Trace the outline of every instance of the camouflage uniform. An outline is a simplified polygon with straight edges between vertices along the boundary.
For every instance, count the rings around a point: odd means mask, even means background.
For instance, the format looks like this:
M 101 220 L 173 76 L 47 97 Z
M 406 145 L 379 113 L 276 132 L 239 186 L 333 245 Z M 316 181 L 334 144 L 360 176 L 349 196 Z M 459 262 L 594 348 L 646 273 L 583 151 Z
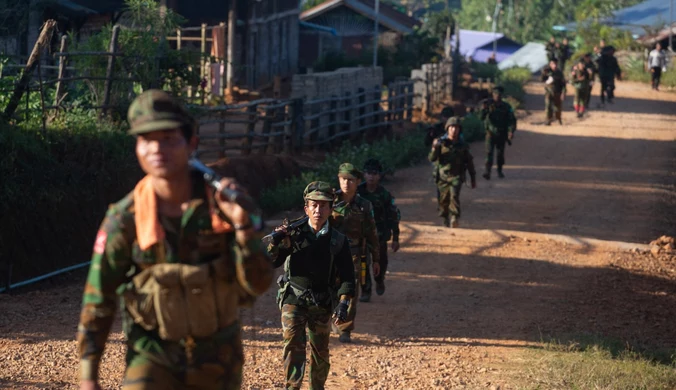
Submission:
M 444 218 L 444 222 L 446 226 L 450 226 L 449 213 L 455 224 L 461 215 L 460 202 L 459 197 L 462 185 L 466 180 L 465 171 L 469 172 L 472 183 L 476 180 L 475 175 L 476 175 L 472 157 L 468 145 L 461 140 L 454 142 L 446 136 L 439 138 L 436 146 L 430 152 L 428 156 L 429 161 L 438 162 L 440 174 L 437 183 L 441 196 L 439 202 L 440 216 Z M 446 126 L 459 125 L 460 122 L 458 118 L 450 118 Z
M 303 225 L 298 230 L 290 232 L 288 242 L 272 243 L 267 247 L 275 267 L 285 266 L 285 278 L 296 285 L 295 290 L 289 283 L 280 282 L 281 288 L 278 295 L 278 303 L 281 307 L 281 316 L 284 340 L 283 357 L 287 389 L 299 389 L 302 383 L 306 362 L 306 339 L 311 344 L 309 380 L 311 389 L 318 390 L 323 389 L 329 373 L 329 344 L 333 289 L 335 281 L 339 280 L 339 287 L 335 295 L 352 297 L 355 293 L 354 280 L 354 273 L 349 246 L 345 236 L 329 226 L 328 220 L 324 228 L 316 233 L 308 223 Z M 309 200 L 333 201 L 333 191 L 328 183 L 312 182 L 306 189 L 304 199 Z M 312 297 L 301 295 L 307 291 Z
M 372 203 L 377 232 L 378 234 L 380 258 L 380 274 L 374 278 L 377 284 L 377 291 L 380 296 L 384 291 L 384 280 L 388 265 L 388 253 L 387 243 L 391 238 L 393 242 L 399 242 L 399 222 L 401 218 L 399 209 L 395 204 L 395 198 L 380 184 L 373 193 L 369 191 L 365 182 L 358 186 L 358 195 Z M 374 174 L 382 174 L 382 167 L 377 160 L 368 160 L 364 166 L 366 172 L 373 171 Z M 364 292 L 370 294 L 371 290 L 371 277 L 369 268 L 367 266 L 366 284 L 362 286 Z
M 588 91 L 586 96 L 585 107 L 589 109 L 590 100 L 592 93 L 594 83 L 596 76 L 598 73 L 598 69 L 594 61 L 591 60 L 592 54 L 590 53 L 585 54 L 585 68 L 591 73 L 589 86 Z M 586 59 L 589 59 L 588 62 Z
M 549 125 L 555 117 L 562 124 L 562 96 L 566 91 L 566 80 L 563 73 L 560 69 L 552 70 L 548 67 L 542 74 L 542 81 L 547 82 L 550 76 L 553 81 L 549 84 L 545 84 L 545 100 L 547 123 Z
M 360 280 L 362 276 L 362 256 L 365 260 L 368 251 L 371 256 L 372 263 L 380 263 L 380 250 L 374 215 L 373 206 L 369 201 L 356 194 L 350 203 L 334 208 L 330 221 L 331 226 L 347 236 L 352 256 L 356 278 Z M 353 329 L 357 310 L 357 299 L 353 299 L 350 305 L 348 313 L 348 321 L 338 326 L 339 333 L 349 335 Z M 346 163 L 339 166 L 339 175 L 345 175 L 357 179 L 362 179 L 362 173 L 351 164 Z M 357 280 L 355 298 L 359 296 L 360 284 Z M 340 202 L 341 195 L 336 199 Z
M 516 119 L 512 107 L 505 101 L 499 101 L 492 100 L 482 109 L 481 118 L 484 122 L 486 131 L 485 145 L 486 155 L 484 178 L 490 179 L 490 174 L 493 163 L 494 150 L 497 149 L 497 169 L 499 177 L 503 177 L 502 169 L 505 162 L 505 145 L 516 129 Z M 503 91 L 502 87 L 495 87 L 493 92 L 501 95 Z
M 441 120 L 433 125 L 427 128 L 427 132 L 425 138 L 425 145 L 430 146 L 435 139 L 441 136 L 445 133 L 446 129 L 444 127 L 448 119 L 454 115 L 454 111 L 452 107 L 447 106 L 442 109 L 441 114 Z M 438 169 L 436 163 L 432 163 L 432 177 L 436 182 L 437 173 Z M 437 199 L 440 195 L 437 190 Z
M 555 38 L 551 38 L 546 45 L 545 48 L 548 60 L 548 61 L 557 60 L 557 52 L 556 43 L 554 39 Z
M 77 338 L 82 380 L 97 380 L 99 365 L 106 341 L 115 317 L 116 308 L 121 300 L 123 327 L 127 341 L 126 369 L 123 389 L 177 389 L 187 387 L 198 389 L 240 389 L 243 360 L 238 306 L 267 290 L 272 278 L 271 265 L 257 238 L 241 244 L 237 242 L 233 230 L 226 228 L 215 203 L 213 191 L 208 188 L 199 174 L 192 175 L 192 197 L 182 217 L 172 218 L 158 214 L 153 218 L 164 231 L 150 246 L 140 246 L 136 217 L 141 207 L 135 200 L 135 191 L 110 207 L 98 233 L 84 292 L 83 303 Z M 200 284 L 189 293 L 181 292 L 175 307 L 187 308 L 193 302 L 186 315 L 173 320 L 169 327 L 184 326 L 188 334 L 180 339 L 164 336 L 159 322 L 164 312 L 150 295 L 141 296 L 141 289 L 153 283 L 147 282 L 142 285 L 139 278 L 148 276 L 158 285 L 163 285 L 155 271 L 181 268 L 202 271 L 214 285 Z M 167 95 L 158 91 L 150 91 L 140 95 L 130 108 L 131 133 L 137 134 L 164 129 L 179 127 L 187 123 L 180 118 L 188 115 Z M 222 310 L 215 318 L 191 318 L 190 314 L 200 302 Z M 206 330 L 198 324 L 212 324 L 214 331 Z M 176 284 L 188 283 L 183 279 Z
M 584 67 L 580 69 L 576 66 L 572 72 L 572 81 L 575 88 L 574 107 L 579 118 L 583 115 L 587 107 L 586 105 L 588 100 L 589 87 L 591 78 L 590 72 L 584 63 L 585 62 L 581 62 Z

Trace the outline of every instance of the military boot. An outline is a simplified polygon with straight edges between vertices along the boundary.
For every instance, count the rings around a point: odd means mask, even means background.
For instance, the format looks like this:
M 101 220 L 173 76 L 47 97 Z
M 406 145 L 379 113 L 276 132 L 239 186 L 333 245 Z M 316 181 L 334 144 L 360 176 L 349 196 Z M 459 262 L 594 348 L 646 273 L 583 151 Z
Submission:
M 344 331 L 343 333 L 342 331 L 339 337 L 339 341 L 342 343 L 351 343 L 351 332 L 349 331 Z
M 369 302 L 371 297 L 371 291 L 369 290 L 362 290 L 362 293 L 360 294 L 359 301 L 362 302 Z
M 385 286 L 384 281 L 380 281 L 382 282 L 376 282 L 376 292 L 378 296 L 383 295 L 385 291 Z
M 498 177 L 502 179 L 503 178 L 505 178 L 505 176 L 503 172 L 501 165 L 499 168 L 498 166 L 497 173 Z
M 446 227 L 450 227 L 450 220 L 448 216 L 444 216 L 443 225 Z
M 453 228 L 457 228 L 459 227 L 459 223 L 457 217 L 455 216 L 454 215 L 451 219 L 451 227 Z

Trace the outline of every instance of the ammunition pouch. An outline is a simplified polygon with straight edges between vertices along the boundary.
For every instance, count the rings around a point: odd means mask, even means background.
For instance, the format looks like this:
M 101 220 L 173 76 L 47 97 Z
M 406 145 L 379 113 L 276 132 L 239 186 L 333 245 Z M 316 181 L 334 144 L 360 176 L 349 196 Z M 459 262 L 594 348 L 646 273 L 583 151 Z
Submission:
M 240 294 L 237 284 L 233 282 L 233 271 L 223 258 L 213 262 L 199 265 L 177 264 L 156 264 L 138 274 L 124 288 L 122 294 L 127 310 L 135 322 L 147 330 L 156 330 L 162 340 L 178 341 L 187 337 L 201 338 L 210 336 L 219 330 L 237 321 L 238 317 Z
M 332 299 L 331 294 L 328 290 L 317 292 L 313 291 L 312 288 L 305 288 L 292 282 L 284 275 L 280 275 L 277 281 L 279 288 L 276 301 L 280 309 L 283 305 L 284 301 L 289 294 L 293 294 L 298 300 L 300 304 L 308 306 L 324 306 L 330 303 Z

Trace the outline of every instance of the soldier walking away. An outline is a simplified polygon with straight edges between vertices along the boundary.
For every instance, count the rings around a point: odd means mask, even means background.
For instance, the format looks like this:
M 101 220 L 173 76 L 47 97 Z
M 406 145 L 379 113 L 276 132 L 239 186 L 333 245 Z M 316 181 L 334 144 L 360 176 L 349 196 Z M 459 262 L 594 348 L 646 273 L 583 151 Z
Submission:
M 664 52 L 660 43 L 657 43 L 654 50 L 649 53 L 648 65 L 651 73 L 652 89 L 659 90 L 659 86 L 662 72 L 666 69 L 666 56 Z
M 399 249 L 399 232 L 400 211 L 395 203 L 395 198 L 380 183 L 383 173 L 383 168 L 380 162 L 375 159 L 368 159 L 363 166 L 365 181 L 358 186 L 358 195 L 372 203 L 379 242 L 380 264 L 380 274 L 374 278 L 376 283 L 376 294 L 383 295 L 385 291 L 385 285 L 384 281 L 388 266 L 388 249 L 387 244 L 390 239 L 392 240 L 392 251 L 396 253 Z M 366 282 L 362 289 L 363 293 L 359 301 L 368 302 L 371 291 L 371 279 L 369 267 L 367 269 Z
M 547 56 L 548 61 L 556 61 L 557 59 L 556 44 L 557 44 L 556 40 L 554 36 L 551 36 L 549 42 L 546 44 L 545 48 Z
M 380 273 L 380 248 L 375 224 L 373 207 L 371 203 L 357 194 L 358 183 L 363 179 L 363 174 L 352 163 L 345 163 L 340 165 L 338 172 L 338 176 L 341 192 L 336 198 L 336 202 L 343 202 L 342 205 L 334 207 L 330 222 L 332 227 L 347 236 L 357 280 L 355 298 L 359 296 L 360 286 L 366 283 L 367 250 L 371 257 L 374 277 L 378 277 Z M 355 326 L 355 321 L 358 299 L 352 299 L 348 309 L 347 320 L 335 327 L 340 335 L 339 341 L 345 343 L 351 342 L 351 333 Z
M 443 219 L 444 226 L 456 228 L 459 226 L 459 219 L 461 215 L 460 202 L 459 198 L 462 185 L 466 180 L 465 170 L 470 173 L 471 188 L 476 188 L 476 174 L 471 153 L 468 145 L 459 138 L 461 129 L 460 118 L 451 117 L 447 123 L 447 134 L 435 140 L 428 156 L 429 161 L 438 162 L 440 172 L 437 185 L 441 194 L 439 202 L 440 215 Z
M 586 96 L 586 100 L 585 105 L 586 109 L 589 109 L 590 105 L 590 101 L 592 93 L 593 87 L 598 70 L 595 63 L 592 59 L 592 53 L 587 53 L 583 56 L 584 64 L 585 62 L 585 67 L 591 74 L 588 91 Z
M 309 376 L 310 390 L 324 390 L 330 367 L 329 352 L 330 324 L 334 297 L 340 297 L 334 313 L 334 323 L 341 324 L 347 320 L 347 313 L 350 302 L 355 293 L 355 277 L 349 245 L 345 236 L 330 226 L 328 220 L 331 214 L 334 193 L 330 185 L 324 182 L 311 182 L 303 192 L 305 214 L 308 216 L 308 222 L 293 230 L 283 225 L 274 230 L 284 232 L 270 243 L 268 249 L 275 267 L 284 266 L 284 274 L 278 279 L 279 289 L 277 296 L 277 303 L 280 308 L 284 342 L 283 355 L 284 369 L 287 389 L 300 389 L 306 367 L 306 340 L 310 342 L 311 350 Z
M 484 122 L 486 132 L 485 145 L 486 155 L 485 170 L 483 176 L 486 180 L 490 180 L 494 154 L 497 148 L 497 170 L 499 178 L 504 178 L 503 167 L 505 163 L 505 144 L 509 142 L 510 146 L 516 127 L 516 119 L 513 109 L 507 102 L 503 101 L 502 97 L 504 90 L 500 85 L 493 88 L 493 100 L 483 101 L 482 105 L 481 118 Z
M 557 59 L 559 63 L 559 68 L 563 71 L 565 71 L 565 66 L 566 62 L 570 59 L 571 53 L 570 47 L 567 38 L 563 38 L 562 42 L 559 48 L 559 52 L 557 58 Z
M 599 76 L 601 83 L 601 93 L 600 97 L 601 101 L 601 106 L 605 106 L 606 95 L 609 103 L 613 104 L 615 85 L 615 78 L 621 81 L 621 70 L 617 60 L 614 54 L 615 51 L 613 46 L 606 46 L 602 51 L 601 56 L 598 61 Z
M 91 265 L 84 291 L 83 304 L 77 337 L 82 389 L 98 389 L 98 371 L 105 344 L 121 298 L 123 326 L 127 341 L 126 366 L 122 388 L 127 390 L 148 389 L 240 389 L 243 361 L 239 307 L 266 291 L 272 280 L 272 268 L 255 228 L 260 226 L 259 220 L 235 203 L 208 187 L 202 175 L 190 170 L 188 161 L 197 144 L 195 121 L 179 103 L 163 91 L 149 90 L 137 97 L 128 109 L 129 133 L 136 137 L 136 156 L 146 175 L 127 196 L 109 208 L 95 240 Z M 242 191 L 232 179 L 222 179 L 222 185 L 236 191 Z
M 556 61 L 550 61 L 549 68 L 546 68 L 542 73 L 541 79 L 545 84 L 545 96 L 546 118 L 546 125 L 551 125 L 552 120 L 555 118 L 562 126 L 562 103 L 565 99 L 566 91 L 566 80 Z
M 592 75 L 591 70 L 587 68 L 585 61 L 582 59 L 577 63 L 575 65 L 571 73 L 572 79 L 572 83 L 575 88 L 574 107 L 578 118 L 582 118 L 586 109 L 586 105 L 588 100 L 589 86 Z

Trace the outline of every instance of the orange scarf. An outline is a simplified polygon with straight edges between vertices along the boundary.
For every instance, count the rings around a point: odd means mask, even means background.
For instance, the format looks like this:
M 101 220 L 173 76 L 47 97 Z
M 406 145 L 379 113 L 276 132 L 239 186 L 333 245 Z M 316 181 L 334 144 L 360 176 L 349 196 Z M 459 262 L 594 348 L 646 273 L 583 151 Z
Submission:
M 146 250 L 155 244 L 163 241 L 165 237 L 165 231 L 159 221 L 157 213 L 157 197 L 152 186 L 152 178 L 148 175 L 138 182 L 133 192 L 136 231 L 138 244 L 141 250 Z M 209 202 L 210 211 L 213 233 L 221 233 L 233 231 L 233 227 L 221 219 L 217 214 L 217 210 L 214 206 L 213 202 Z

